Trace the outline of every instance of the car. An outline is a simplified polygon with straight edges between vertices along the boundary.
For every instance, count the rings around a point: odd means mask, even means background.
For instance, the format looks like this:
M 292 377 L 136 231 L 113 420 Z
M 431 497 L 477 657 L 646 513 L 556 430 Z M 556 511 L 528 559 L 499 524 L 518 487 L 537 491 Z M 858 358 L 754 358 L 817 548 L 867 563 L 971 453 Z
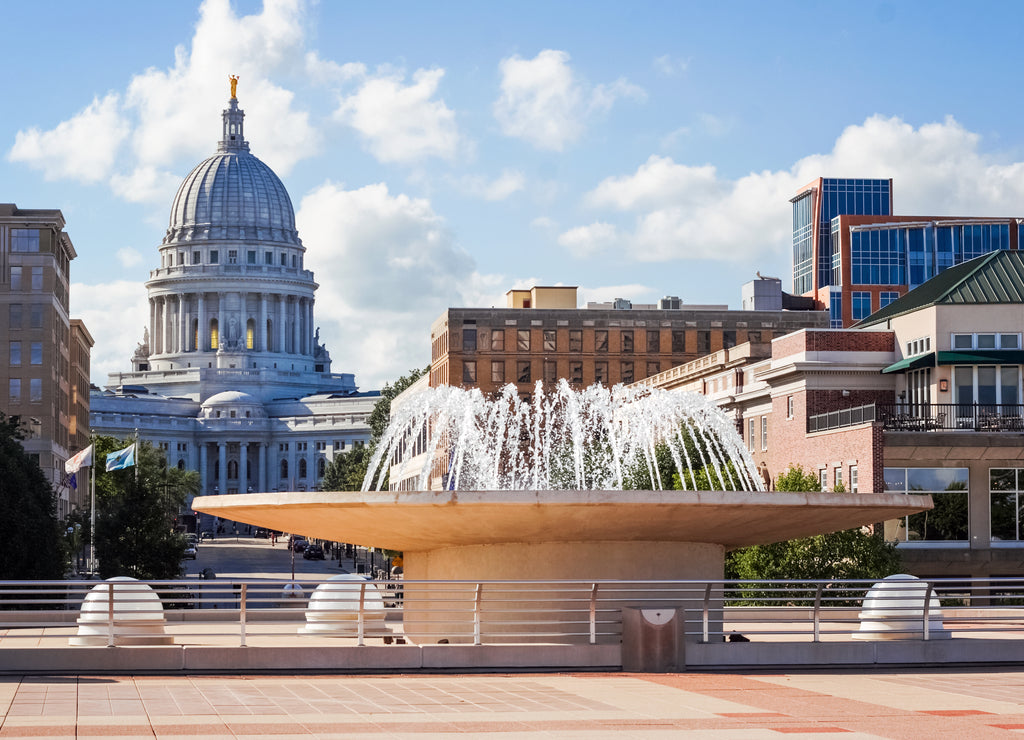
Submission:
M 253 530 L 253 537 L 258 538 L 269 538 L 269 531 L 265 528 L 257 528 Z
M 303 551 L 303 558 L 311 560 L 315 559 L 324 560 L 325 556 L 323 547 L 317 544 L 308 544 Z
M 197 535 L 193 533 L 186 533 L 185 538 L 187 543 L 197 548 L 199 544 L 199 539 Z
M 197 551 L 196 547 L 192 544 L 188 544 L 185 549 L 184 554 L 184 559 L 191 559 L 195 560 L 197 556 Z
M 212 530 L 204 530 L 200 535 L 200 540 L 203 541 L 210 539 L 210 540 L 214 539 L 214 534 Z
M 300 553 L 304 551 L 308 544 L 307 540 L 303 539 L 295 539 L 292 545 L 293 552 Z

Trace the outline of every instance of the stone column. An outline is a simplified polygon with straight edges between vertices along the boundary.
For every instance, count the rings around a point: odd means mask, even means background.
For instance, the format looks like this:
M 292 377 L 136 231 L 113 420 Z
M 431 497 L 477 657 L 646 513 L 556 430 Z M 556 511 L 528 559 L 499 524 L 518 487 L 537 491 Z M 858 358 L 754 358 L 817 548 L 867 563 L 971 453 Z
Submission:
M 300 307 L 299 303 L 300 299 L 296 299 L 291 312 L 293 324 L 292 325 L 292 345 L 294 354 L 301 354 L 300 339 Z
M 248 443 L 244 442 L 239 442 L 239 493 L 248 493 L 247 456 L 247 451 Z
M 157 354 L 157 314 L 156 301 L 153 297 L 149 299 L 150 319 L 149 323 L 150 333 L 150 345 L 149 350 L 151 354 Z
M 184 293 L 178 295 L 178 311 L 179 331 L 178 352 L 184 352 L 188 350 L 187 335 L 187 325 L 188 323 L 186 313 L 186 297 Z
M 197 296 L 197 315 L 198 322 L 197 339 L 197 351 L 207 351 L 209 348 L 208 333 L 205 302 L 205 294 L 200 292 Z
M 226 326 L 226 307 L 225 294 L 222 292 L 218 292 L 218 350 L 224 346 L 224 342 Z
M 201 487 L 200 489 L 202 494 L 209 494 L 208 487 L 209 482 L 208 477 L 208 443 L 202 441 L 199 445 L 199 469 L 201 480 Z
M 288 477 L 285 482 L 286 490 L 291 491 L 296 490 L 297 472 L 296 444 L 293 440 L 288 446 L 288 452 L 287 456 L 288 462 Z
M 306 334 L 308 345 L 307 355 L 314 355 L 317 349 L 314 340 L 314 315 L 313 311 L 314 303 L 314 298 L 311 297 L 307 299 L 307 327 Z
M 315 440 L 312 440 L 307 443 L 307 488 L 311 491 L 315 489 L 317 482 L 317 469 L 316 465 L 317 457 Z
M 260 442 L 258 448 L 258 460 L 257 467 L 258 487 L 260 492 L 265 492 L 268 490 L 267 483 L 267 444 Z
M 169 296 L 163 296 L 163 323 L 164 327 L 162 341 L 164 353 L 170 353 L 174 350 L 172 344 L 173 330 L 172 319 L 170 309 L 170 303 Z
M 254 345 L 259 352 L 268 351 L 266 326 L 267 320 L 267 303 L 266 294 L 262 293 L 259 296 L 259 305 L 256 335 Z
M 286 332 L 287 320 L 287 297 L 283 294 L 278 296 L 279 302 L 279 340 L 280 344 L 278 348 L 278 352 L 283 354 L 287 352 L 287 336 Z
M 227 493 L 227 442 L 218 442 L 219 478 L 218 484 L 221 494 Z

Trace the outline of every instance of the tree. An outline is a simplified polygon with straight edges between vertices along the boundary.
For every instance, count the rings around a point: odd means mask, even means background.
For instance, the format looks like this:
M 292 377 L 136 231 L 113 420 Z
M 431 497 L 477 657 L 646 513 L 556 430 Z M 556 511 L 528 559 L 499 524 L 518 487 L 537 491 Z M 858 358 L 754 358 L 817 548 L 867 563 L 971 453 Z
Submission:
M 170 579 L 180 576 L 185 544 L 184 537 L 174 531 L 174 520 L 189 494 L 195 494 L 199 489 L 198 473 L 167 466 L 163 452 L 145 441 L 140 441 L 136 450 L 136 466 L 116 471 L 104 472 L 102 462 L 108 453 L 128 446 L 132 441 L 98 436 L 95 441 L 97 504 L 96 545 L 100 574 L 104 578 L 121 575 L 142 579 Z
M 63 578 L 65 571 L 66 555 L 61 526 L 56 514 L 56 503 L 53 491 L 38 463 L 26 453 L 21 444 L 24 434 L 20 427 L 20 418 L 0 413 L 0 579 L 19 580 L 51 580 Z
M 895 543 L 887 543 L 878 535 L 857 528 L 777 543 L 748 547 L 728 553 L 726 559 L 726 578 L 731 579 L 758 580 L 879 579 L 900 571 L 901 562 Z M 820 483 L 813 471 L 805 471 L 799 466 L 792 466 L 777 478 L 775 488 L 779 491 L 811 492 L 820 490 Z M 744 594 L 749 598 L 769 595 L 744 589 Z M 772 597 L 777 598 L 781 595 L 776 592 Z
M 369 417 L 369 423 L 371 430 L 371 437 L 369 446 L 357 446 L 348 452 L 336 455 L 325 470 L 321 486 L 324 491 L 360 491 L 366 475 L 371 457 L 378 444 L 383 437 L 390 419 L 391 401 L 429 371 L 429 366 L 422 369 L 414 369 L 391 384 L 386 384 L 380 393 L 380 399 L 375 405 Z M 384 487 L 388 480 L 385 475 Z

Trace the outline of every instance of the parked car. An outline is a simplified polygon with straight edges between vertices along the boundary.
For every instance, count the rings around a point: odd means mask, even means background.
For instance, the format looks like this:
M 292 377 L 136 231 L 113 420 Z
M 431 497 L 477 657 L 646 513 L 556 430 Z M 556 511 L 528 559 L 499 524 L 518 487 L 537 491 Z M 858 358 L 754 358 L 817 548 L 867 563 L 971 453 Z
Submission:
M 323 547 L 317 544 L 308 544 L 303 551 L 303 555 L 304 559 L 314 560 L 312 559 L 324 560 L 325 556 Z
M 202 541 L 210 539 L 214 539 L 214 534 L 212 530 L 204 530 L 200 535 L 200 540 Z
M 253 530 L 253 536 L 256 538 L 269 538 L 269 533 L 266 528 L 257 528 Z
M 307 540 L 303 539 L 295 539 L 292 545 L 293 552 L 300 553 L 304 551 L 308 544 Z
M 188 544 L 185 549 L 184 554 L 184 559 L 191 559 L 195 560 L 197 556 L 197 550 L 194 544 Z

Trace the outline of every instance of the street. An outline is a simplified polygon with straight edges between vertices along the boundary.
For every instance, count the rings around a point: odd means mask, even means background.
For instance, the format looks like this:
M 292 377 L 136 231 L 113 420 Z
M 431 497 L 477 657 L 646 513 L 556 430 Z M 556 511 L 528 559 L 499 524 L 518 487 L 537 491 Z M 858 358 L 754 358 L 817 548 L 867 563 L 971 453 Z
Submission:
M 292 571 L 292 555 L 287 546 L 287 536 L 280 537 L 276 545 L 272 545 L 270 538 L 256 538 L 246 534 L 221 534 L 215 539 L 203 540 L 198 546 L 196 559 L 183 561 L 186 579 L 198 578 L 204 568 L 210 568 L 218 579 L 250 579 L 254 578 L 281 581 L 291 580 Z M 344 559 L 340 569 L 337 561 L 326 560 L 305 560 L 301 553 L 294 553 L 294 572 L 297 579 L 316 578 L 323 579 L 351 570 L 352 560 Z

